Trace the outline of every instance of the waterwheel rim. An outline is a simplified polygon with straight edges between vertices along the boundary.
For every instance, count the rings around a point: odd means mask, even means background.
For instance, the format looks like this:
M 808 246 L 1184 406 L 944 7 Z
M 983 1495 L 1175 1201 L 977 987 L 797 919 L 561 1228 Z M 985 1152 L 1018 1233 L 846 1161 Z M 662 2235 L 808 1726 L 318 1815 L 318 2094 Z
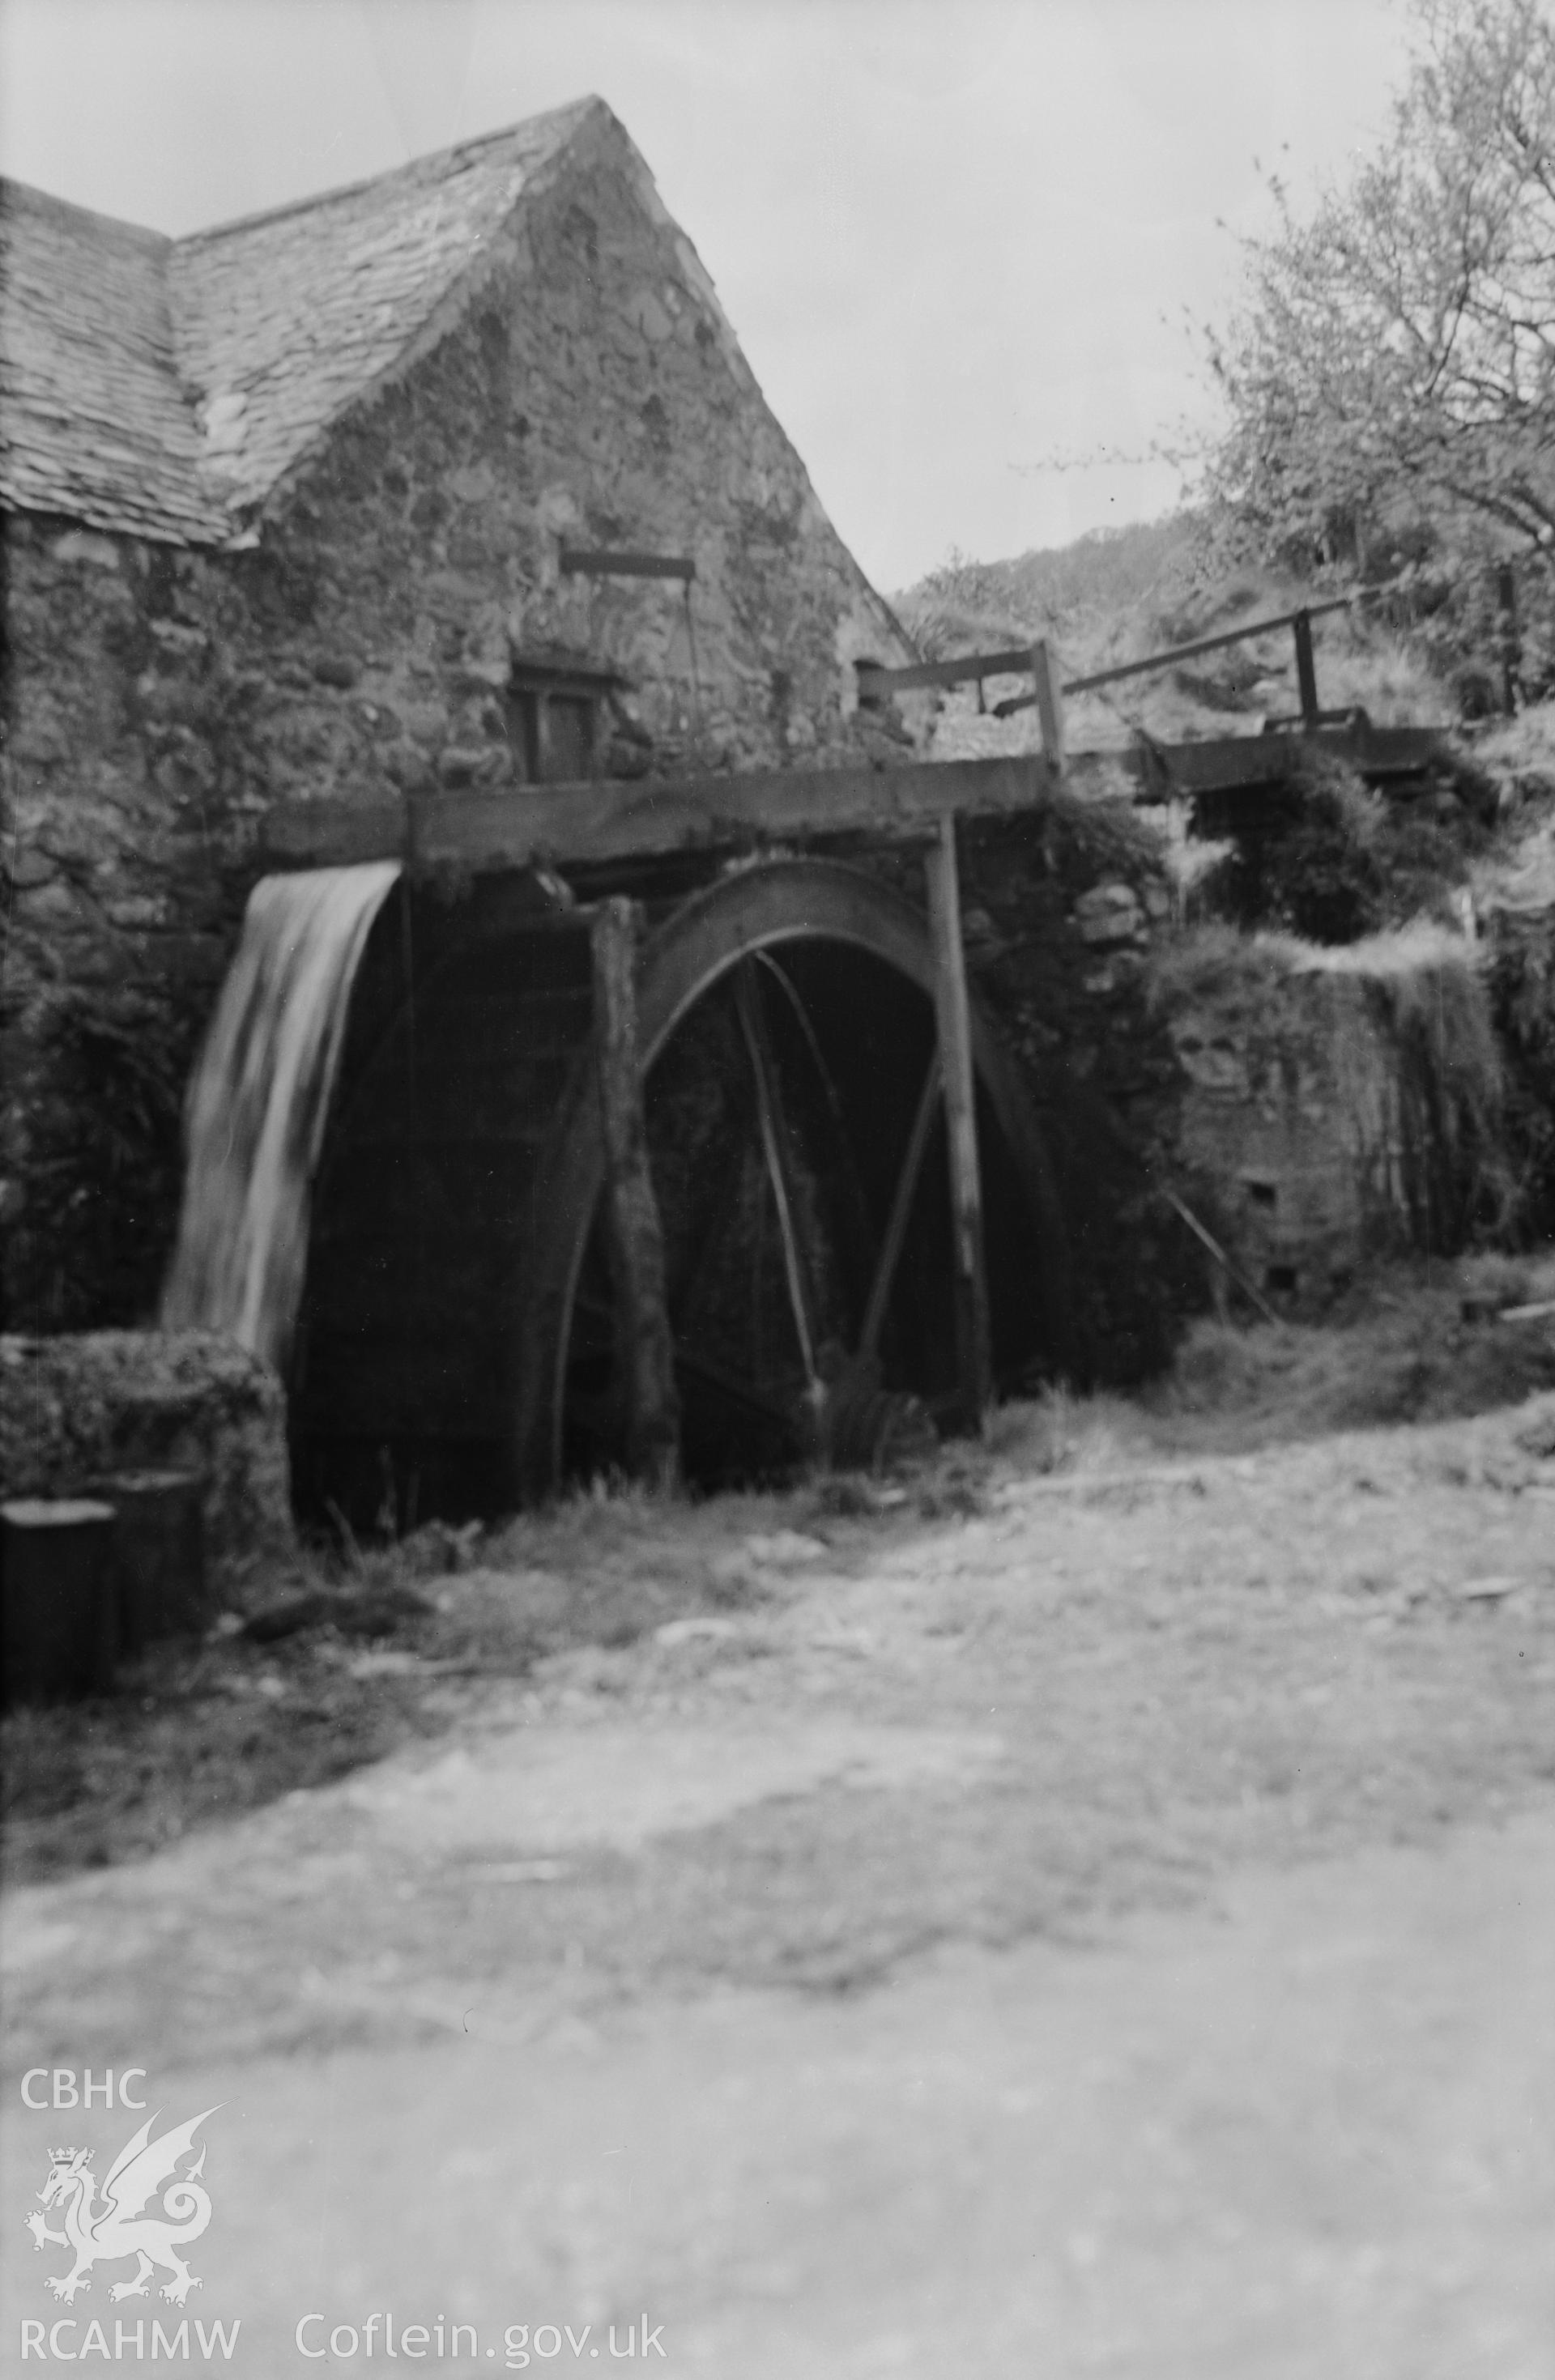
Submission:
M 691 897 L 644 946 L 638 989 L 639 1034 L 650 1091 L 677 1032 L 709 997 L 768 975 L 788 944 L 850 949 L 878 963 L 922 999 L 921 1032 L 913 1062 L 916 1112 L 930 1088 L 932 961 L 924 917 L 909 901 L 862 870 L 830 861 L 784 860 L 746 868 Z M 568 1395 L 576 1396 L 575 1350 L 599 1330 L 599 1297 L 585 1279 L 604 1170 L 600 1119 L 591 1070 L 581 1063 L 535 1186 L 519 1334 L 516 1449 L 520 1481 L 531 1493 L 552 1487 L 566 1473 L 569 1447 Z M 979 1087 L 1009 1152 L 1039 1246 L 1044 1340 L 1059 1362 L 1064 1358 L 1067 1323 L 1062 1225 L 1039 1124 L 1029 1099 L 985 1014 L 974 1004 L 973 1040 Z M 693 1343 L 677 1347 L 679 1374 L 713 1369 Z M 801 1383 L 814 1393 L 820 1349 L 812 1335 Z M 725 1377 L 724 1388 L 763 1400 L 761 1381 Z M 848 1345 L 856 1350 L 861 1337 L 856 1312 Z

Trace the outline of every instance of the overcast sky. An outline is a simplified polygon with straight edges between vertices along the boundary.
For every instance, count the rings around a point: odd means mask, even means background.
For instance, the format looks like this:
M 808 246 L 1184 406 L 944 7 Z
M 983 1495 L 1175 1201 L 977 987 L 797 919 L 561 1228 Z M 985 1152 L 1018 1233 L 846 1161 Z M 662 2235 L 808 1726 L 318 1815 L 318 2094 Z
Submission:
M 412 156 L 594 91 L 621 116 L 713 276 L 748 358 L 840 530 L 877 585 L 895 590 L 958 549 L 990 559 L 1163 510 L 1179 493 L 1169 466 L 1126 460 L 1214 412 L 1184 320 L 1220 317 L 1237 285 L 1236 234 L 1269 221 L 1260 165 L 1307 192 L 1379 129 L 1407 48 L 1405 0 L 0 0 L 0 169 L 87 205 L 176 234 L 383 170 Z

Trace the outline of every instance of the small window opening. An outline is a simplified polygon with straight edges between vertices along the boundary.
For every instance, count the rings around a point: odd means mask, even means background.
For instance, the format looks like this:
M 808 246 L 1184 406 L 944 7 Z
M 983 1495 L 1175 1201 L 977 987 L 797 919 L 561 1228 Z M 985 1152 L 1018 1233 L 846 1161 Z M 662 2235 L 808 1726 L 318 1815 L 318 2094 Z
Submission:
M 870 674 L 881 670 L 885 664 L 871 657 L 860 657 L 855 662 L 858 708 L 869 710 L 880 710 L 883 706 L 883 698 Z
M 507 736 L 520 783 L 559 783 L 587 781 L 597 775 L 601 744 L 601 713 L 609 697 L 627 683 L 615 674 L 577 663 L 529 656 L 516 660 L 507 689 Z

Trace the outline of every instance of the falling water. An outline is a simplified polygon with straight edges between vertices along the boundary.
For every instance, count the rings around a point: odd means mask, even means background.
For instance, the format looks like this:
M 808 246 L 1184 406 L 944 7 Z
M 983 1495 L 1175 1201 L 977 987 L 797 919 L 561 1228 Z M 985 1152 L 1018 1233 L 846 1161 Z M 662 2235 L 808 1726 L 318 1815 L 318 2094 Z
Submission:
M 301 1294 L 307 1255 L 310 1187 L 322 1148 L 354 978 L 373 919 L 399 873 L 398 862 L 387 862 L 262 879 L 249 897 L 242 938 L 191 1081 L 186 1109 L 187 1169 L 177 1244 L 163 1296 L 163 1327 L 200 1327 L 225 1332 L 274 1363 L 285 1360 Z

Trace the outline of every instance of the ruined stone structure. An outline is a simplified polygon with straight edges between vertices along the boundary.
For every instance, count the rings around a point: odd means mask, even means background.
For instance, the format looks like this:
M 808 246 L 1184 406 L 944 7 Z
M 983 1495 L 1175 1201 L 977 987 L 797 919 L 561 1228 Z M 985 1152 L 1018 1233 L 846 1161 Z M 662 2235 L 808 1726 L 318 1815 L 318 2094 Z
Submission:
M 1161 1004 L 1186 1082 L 1175 1128 L 1179 1177 L 1199 1200 L 1245 1279 L 1286 1310 L 1318 1312 L 1379 1257 L 1454 1252 L 1475 1220 L 1492 1220 L 1500 1189 L 1501 1071 L 1476 951 L 1443 931 L 1411 947 L 1387 939 L 1328 951 L 1275 937 L 1239 941 L 1209 935 L 1197 968 L 1168 959 L 1169 989 Z
M 667 217 L 643 160 L 606 106 L 589 100 L 352 188 L 176 242 L 9 184 L 0 191 L 0 499 L 6 511 L 6 757 L 11 941 L 6 977 L 4 1192 L 9 1310 L 30 1326 L 132 1321 L 151 1311 L 172 1227 L 181 1089 L 252 879 L 258 821 L 280 799 L 357 801 L 514 782 L 830 761 L 897 746 L 889 723 L 858 712 L 855 663 L 908 659 L 902 634 L 827 522 L 799 459 L 762 399 L 692 245 Z

